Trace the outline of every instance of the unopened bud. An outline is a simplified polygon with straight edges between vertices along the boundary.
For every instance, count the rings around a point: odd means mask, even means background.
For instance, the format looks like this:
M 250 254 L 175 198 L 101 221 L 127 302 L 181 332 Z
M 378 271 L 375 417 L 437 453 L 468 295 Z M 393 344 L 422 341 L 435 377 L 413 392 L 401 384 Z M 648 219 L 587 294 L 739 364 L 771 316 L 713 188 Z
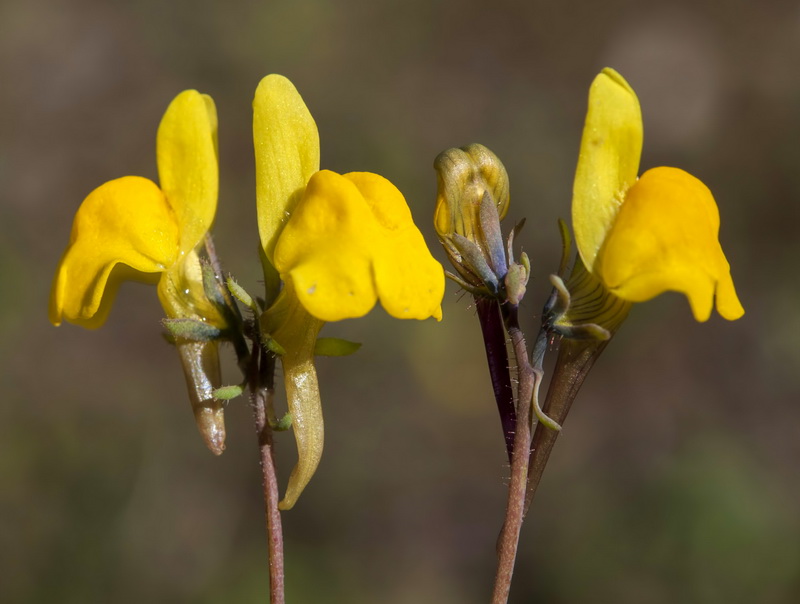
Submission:
M 487 148 L 477 143 L 460 149 L 450 149 L 440 154 L 433 163 L 438 175 L 438 191 L 434 223 L 441 242 L 459 276 L 456 280 L 472 293 L 495 297 L 504 297 L 502 290 L 509 267 L 499 221 L 507 214 L 509 203 L 509 182 L 507 173 L 501 161 Z
M 506 215 L 509 204 L 509 180 L 505 167 L 496 155 L 481 144 L 472 144 L 462 148 L 454 148 L 444 151 L 435 159 L 434 164 L 438 177 L 438 191 L 434 222 L 439 236 L 447 236 L 456 233 L 477 242 L 480 230 L 479 223 L 481 204 L 486 193 L 496 208 L 500 220 Z

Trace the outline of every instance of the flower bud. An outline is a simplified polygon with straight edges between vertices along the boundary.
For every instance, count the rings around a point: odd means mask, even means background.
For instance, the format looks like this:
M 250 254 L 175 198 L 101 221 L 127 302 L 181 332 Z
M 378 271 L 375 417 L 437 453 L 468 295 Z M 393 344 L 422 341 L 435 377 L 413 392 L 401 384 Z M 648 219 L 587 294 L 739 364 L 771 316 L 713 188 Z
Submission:
M 472 144 L 462 148 L 454 148 L 444 151 L 435 159 L 434 164 L 438 177 L 438 193 L 434 221 L 439 236 L 447 236 L 456 233 L 475 241 L 479 228 L 480 207 L 485 193 L 489 194 L 490 199 L 494 204 L 500 219 L 505 217 L 509 204 L 509 179 L 504 166 L 497 156 L 487 148 L 479 144 Z
M 505 278 L 510 269 L 499 223 L 507 212 L 509 204 L 509 179 L 504 166 L 497 156 L 484 146 L 473 144 L 463 148 L 444 151 L 436 159 L 434 164 L 438 177 L 438 191 L 434 223 L 441 242 L 450 260 L 460 277 L 457 281 L 466 289 L 480 295 L 504 298 Z

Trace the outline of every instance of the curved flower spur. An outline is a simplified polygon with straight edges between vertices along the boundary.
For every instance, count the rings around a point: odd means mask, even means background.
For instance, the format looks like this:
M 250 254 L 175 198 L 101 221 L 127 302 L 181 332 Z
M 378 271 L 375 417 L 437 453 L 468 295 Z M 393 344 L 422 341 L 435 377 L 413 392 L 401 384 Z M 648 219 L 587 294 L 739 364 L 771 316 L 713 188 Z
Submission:
M 401 193 L 388 180 L 376 174 L 359 172 L 342 175 L 319 168 L 319 137 L 316 124 L 295 87 L 283 76 L 273 74 L 265 77 L 258 86 L 253 104 L 258 218 L 269 307 L 260 317 L 262 337 L 281 358 L 289 410 L 298 450 L 298 461 L 292 472 L 280 509 L 290 509 L 313 475 L 321 458 L 324 434 L 320 394 L 314 362 L 315 352 L 319 353 L 318 335 L 325 322 L 360 317 L 368 313 L 378 301 L 391 316 L 402 319 L 441 318 L 441 302 L 444 292 L 443 268 L 431 255 Z

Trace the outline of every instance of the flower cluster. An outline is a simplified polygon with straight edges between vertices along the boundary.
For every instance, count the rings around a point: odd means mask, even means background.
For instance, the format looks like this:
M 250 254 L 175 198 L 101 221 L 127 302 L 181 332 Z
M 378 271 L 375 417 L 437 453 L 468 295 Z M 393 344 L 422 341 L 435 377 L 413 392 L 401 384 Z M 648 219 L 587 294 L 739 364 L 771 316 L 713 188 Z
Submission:
M 220 377 L 219 344 L 232 341 L 242 366 L 264 355 L 280 359 L 298 458 L 280 508 L 291 508 L 315 472 L 321 458 L 324 436 L 322 409 L 314 357 L 325 349 L 318 337 L 325 322 L 365 316 L 379 301 L 388 314 L 399 319 L 440 319 L 445 276 L 441 265 L 432 257 L 400 191 L 384 177 L 366 172 L 337 173 L 321 169 L 318 127 L 294 85 L 282 75 L 268 75 L 258 85 L 253 103 L 257 215 L 266 292 L 258 301 L 222 276 L 209 237 L 218 198 L 217 114 L 212 98 L 190 89 L 171 101 L 159 126 L 155 144 L 160 185 L 142 177 L 127 176 L 107 182 L 90 193 L 76 212 L 69 243 L 54 278 L 48 316 L 55 326 L 64 321 L 92 329 L 105 323 L 121 281 L 134 280 L 156 284 L 167 328 L 180 357 L 196 422 L 208 449 L 218 455 L 225 449 L 224 405 Z M 697 321 L 707 321 L 715 305 L 721 316 L 732 321 L 744 315 L 719 241 L 720 215 L 712 194 L 700 180 L 677 168 L 657 167 L 638 177 L 643 138 L 641 111 L 635 92 L 617 72 L 606 68 L 593 81 L 574 184 L 572 218 L 578 257 L 567 277 L 568 243 L 559 275 L 550 278 L 556 288 L 545 308 L 543 333 L 579 340 L 608 341 L 633 305 L 670 290 L 685 294 Z M 520 223 L 504 241 L 499 224 L 509 210 L 509 177 L 497 156 L 481 144 L 444 151 L 435 161 L 439 188 L 433 225 L 456 273 L 448 275 L 475 296 L 486 334 L 500 317 L 519 334 L 517 315 L 532 270 L 525 252 L 514 258 L 513 245 Z M 503 337 L 489 356 L 495 363 L 492 375 L 507 437 L 514 420 L 509 378 L 496 380 L 496 370 L 509 373 Z M 539 381 L 546 337 L 533 353 Z M 245 303 L 254 316 L 244 318 L 233 297 Z M 326 352 L 341 355 L 352 349 L 334 343 Z M 547 420 L 537 403 L 538 380 L 532 401 L 540 420 Z M 255 344 L 248 352 L 247 337 Z
M 64 320 L 90 329 L 103 325 L 122 280 L 156 282 L 167 325 L 181 358 L 198 427 L 208 447 L 218 455 L 225 449 L 225 432 L 220 387 L 218 344 L 249 332 L 272 353 L 279 351 L 299 458 L 280 507 L 291 508 L 319 464 L 324 439 L 321 406 L 313 356 L 320 351 L 317 336 L 324 322 L 365 316 L 379 300 L 389 314 L 400 319 L 440 319 L 445 277 L 440 264 L 432 257 L 401 193 L 387 180 L 375 174 L 355 172 L 343 175 L 319 169 L 319 137 L 314 121 L 293 85 L 284 76 L 270 75 L 259 84 L 253 104 L 258 218 L 267 288 L 265 306 L 255 306 L 259 327 L 247 329 L 218 276 L 201 258 L 216 211 L 218 187 L 217 118 L 212 98 L 190 90 L 179 94 L 168 107 L 157 133 L 157 161 L 161 187 L 146 178 L 128 176 L 105 183 L 87 196 L 76 213 L 69 244 L 57 269 L 50 301 L 50 321 L 57 326 Z

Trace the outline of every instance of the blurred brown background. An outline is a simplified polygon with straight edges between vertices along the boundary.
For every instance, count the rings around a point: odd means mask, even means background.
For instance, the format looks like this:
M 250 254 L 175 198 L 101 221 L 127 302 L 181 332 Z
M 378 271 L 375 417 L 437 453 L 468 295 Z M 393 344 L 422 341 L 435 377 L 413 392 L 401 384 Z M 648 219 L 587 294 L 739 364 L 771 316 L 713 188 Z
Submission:
M 50 280 L 68 238 L 73 213 L 87 193 L 105 180 L 131 173 L 155 178 L 154 133 L 166 105 L 181 90 L 194 87 L 215 97 L 220 117 L 221 199 L 214 233 L 225 265 L 251 291 L 259 287 L 250 104 L 256 84 L 265 73 L 280 72 L 293 79 L 319 123 L 324 168 L 380 172 L 402 189 L 437 258 L 442 259 L 430 222 L 436 187 L 432 159 L 444 148 L 480 141 L 503 158 L 512 179 L 512 219 L 528 218 L 521 240 L 535 271 L 523 309 L 531 334 L 559 254 L 556 219 L 566 217 L 589 83 L 602 66 L 614 66 L 641 96 L 646 132 L 642 168 L 672 164 L 699 176 L 715 193 L 722 216 L 722 240 L 747 315 L 739 322 L 694 323 L 686 300 L 671 294 L 637 307 L 593 372 L 569 418 L 523 533 L 512 603 L 800 602 L 800 437 L 800 289 L 796 265 L 800 252 L 800 6 L 795 2 L 471 1 L 181 1 L 7 0 L 0 5 L 0 277 L 0 376 L 0 599 L 4 602 L 264 602 L 267 572 L 255 438 L 246 401 L 230 404 L 228 451 L 216 459 L 204 449 L 193 424 L 176 355 L 159 337 L 161 312 L 153 288 L 124 285 L 107 324 L 99 332 L 50 325 L 45 318 Z M 319 472 L 285 523 L 288 601 L 295 603 L 478 603 L 488 601 L 508 470 L 471 301 L 448 284 L 443 322 L 403 323 L 377 309 L 365 319 L 327 326 L 325 332 L 365 343 L 359 355 L 318 363 L 327 419 L 326 451 Z M 277 437 L 283 484 L 294 461 L 293 438 Z

